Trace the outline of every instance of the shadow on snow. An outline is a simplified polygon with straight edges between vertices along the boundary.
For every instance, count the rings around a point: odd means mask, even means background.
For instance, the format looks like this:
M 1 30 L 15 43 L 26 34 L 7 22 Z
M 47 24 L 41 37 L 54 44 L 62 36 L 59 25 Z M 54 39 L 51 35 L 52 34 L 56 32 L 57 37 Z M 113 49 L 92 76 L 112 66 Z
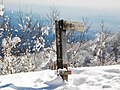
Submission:
M 37 88 L 27 87 L 20 87 L 16 86 L 11 83 L 9 84 L 5 84 L 7 85 L 0 86 L 0 89 L 7 88 L 12 88 L 18 90 L 44 90 L 42 89 L 47 90 L 52 90 L 58 87 L 58 85 L 50 85 L 46 87 Z

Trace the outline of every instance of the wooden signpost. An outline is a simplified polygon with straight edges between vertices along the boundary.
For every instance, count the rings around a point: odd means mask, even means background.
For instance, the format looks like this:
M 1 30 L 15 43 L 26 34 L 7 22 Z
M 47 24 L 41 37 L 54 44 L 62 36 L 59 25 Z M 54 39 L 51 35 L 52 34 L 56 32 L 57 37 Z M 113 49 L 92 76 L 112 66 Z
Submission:
M 57 57 L 57 69 L 59 72 L 59 73 L 63 79 L 64 80 L 68 81 L 68 74 L 72 74 L 71 73 L 70 69 L 69 71 L 67 67 L 68 62 L 67 58 L 66 45 L 66 30 L 73 30 L 77 31 L 84 32 L 84 25 L 82 23 L 69 21 L 59 20 L 58 22 L 57 20 L 55 21 L 56 27 L 56 43 Z

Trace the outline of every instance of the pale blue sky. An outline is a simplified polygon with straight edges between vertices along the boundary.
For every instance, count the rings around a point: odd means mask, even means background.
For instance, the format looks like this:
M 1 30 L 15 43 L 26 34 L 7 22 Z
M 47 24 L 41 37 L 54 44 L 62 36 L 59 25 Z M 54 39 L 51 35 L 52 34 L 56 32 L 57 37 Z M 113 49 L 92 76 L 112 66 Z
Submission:
M 99 8 L 114 9 L 120 9 L 120 5 L 118 4 L 120 4 L 120 0 L 4 0 L 4 3 L 9 4 L 10 3 L 14 4 L 12 3 L 16 4 L 15 3 L 19 4 L 17 3 L 24 4 L 28 4 L 32 5 L 35 4 L 33 5 L 37 4 L 50 5 L 52 5 L 53 4 L 57 6 L 75 6 L 79 7 L 92 8 Z
M 43 16 L 45 15 L 46 17 L 46 13 L 49 13 L 50 7 L 51 6 L 53 5 L 58 8 L 60 12 L 60 16 L 65 19 L 74 20 L 81 20 L 81 17 L 86 17 L 90 20 L 88 21 L 95 23 L 94 27 L 98 28 L 97 24 L 100 24 L 101 20 L 104 20 L 111 29 L 113 28 L 117 30 L 119 30 L 120 20 L 119 15 L 120 17 L 120 0 L 4 0 L 5 6 L 7 10 L 19 10 L 19 4 L 22 9 L 29 12 L 29 8 L 31 10 L 32 8 L 33 12 L 34 13 L 39 14 Z M 69 7 L 64 7 L 67 6 Z

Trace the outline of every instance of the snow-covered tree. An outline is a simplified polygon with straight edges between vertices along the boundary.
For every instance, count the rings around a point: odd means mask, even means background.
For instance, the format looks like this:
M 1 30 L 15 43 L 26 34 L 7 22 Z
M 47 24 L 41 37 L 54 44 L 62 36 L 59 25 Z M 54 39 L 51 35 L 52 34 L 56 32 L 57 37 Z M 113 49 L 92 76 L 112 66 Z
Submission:
M 45 44 L 45 36 L 48 36 L 49 32 L 48 32 L 50 28 L 47 26 L 42 27 L 41 21 L 37 20 L 34 20 L 32 13 L 24 13 L 19 11 L 18 14 L 17 19 L 18 17 L 18 22 L 16 22 L 18 26 L 16 27 L 18 28 L 13 28 L 11 22 L 12 18 L 8 15 L 1 15 L 0 18 L 2 20 L 0 24 L 0 28 L 1 32 L 0 31 L 0 36 L 2 39 L 2 47 L 3 59 L 1 64 L 0 65 L 0 70 L 1 74 L 10 74 L 19 72 L 23 72 L 32 71 L 39 67 L 37 64 L 37 63 L 39 59 L 36 57 L 40 54 L 38 54 L 43 48 L 44 50 Z M 14 34 L 15 32 L 18 33 L 18 29 L 19 30 L 19 34 Z
M 0 2 L 0 16 L 3 16 L 4 14 L 4 9 L 3 0 Z
M 76 37 L 80 39 L 79 40 L 77 44 L 77 48 L 75 44 L 76 42 L 75 43 L 76 38 L 75 35 L 75 31 L 71 31 L 71 30 L 67 32 L 67 42 L 71 45 L 69 46 L 68 44 L 69 48 L 67 50 L 67 54 L 68 52 L 71 56 L 71 58 L 69 58 L 69 63 L 73 65 L 71 66 L 77 66 L 75 65 L 77 61 L 78 63 L 79 61 L 79 59 L 76 60 L 77 57 L 79 57 L 79 53 L 83 44 L 87 42 L 87 40 L 85 38 L 86 33 L 87 33 L 90 28 L 92 24 L 88 22 L 87 18 L 82 18 L 82 22 L 83 22 L 85 29 L 84 27 L 84 32 L 78 32 L 80 33 L 79 36 L 80 37 Z
M 52 30 L 53 34 L 55 34 L 55 20 L 58 20 L 60 17 L 60 12 L 56 7 L 52 6 L 51 8 L 50 6 L 50 11 L 47 15 L 49 20 L 50 20 L 50 26 Z
M 95 59 L 99 66 L 100 65 L 104 65 L 104 64 L 107 59 L 105 58 L 107 58 L 106 55 L 107 54 L 106 49 L 106 45 L 107 39 L 110 34 L 110 33 L 104 23 L 103 21 L 101 24 L 101 28 L 100 32 L 96 34 L 96 41 L 95 39 L 96 44 L 92 44 L 94 45 L 92 47 L 94 48 L 92 48 L 94 53 L 94 55 L 96 58 Z
M 15 68 L 14 70 L 15 64 L 16 60 L 15 62 L 14 57 L 11 53 L 11 49 L 14 47 L 15 47 L 16 44 L 22 41 L 21 40 L 19 37 L 16 37 L 12 38 L 11 36 L 7 36 L 9 37 L 3 39 L 2 42 L 2 47 L 3 47 L 2 51 L 4 55 L 4 58 L 2 70 L 2 74 L 10 74 L 15 73 Z
M 23 49 L 25 53 L 26 54 L 23 54 L 27 56 L 28 64 L 29 62 L 28 67 L 30 68 L 28 68 L 29 70 L 27 71 L 35 70 L 33 69 L 37 68 L 37 61 L 38 63 L 37 59 L 38 61 L 37 56 L 38 56 L 40 51 L 44 49 L 45 45 L 45 37 L 48 36 L 49 32 L 49 29 L 51 29 L 47 26 L 42 26 L 41 21 L 37 20 L 35 20 L 35 17 L 34 19 L 31 13 L 29 15 L 28 13 L 25 15 L 24 16 L 22 12 L 19 12 L 18 14 L 19 20 L 19 24 L 18 24 L 22 31 L 21 34 L 21 43 L 22 47 L 24 47 Z M 33 54 L 32 54 L 34 58 L 33 59 L 33 60 L 30 59 L 31 55 L 31 51 Z M 31 68 L 29 67 L 30 65 L 31 67 Z
M 58 10 L 59 9 L 54 6 L 52 6 L 51 8 L 50 6 L 50 11 L 51 12 L 47 13 L 47 16 L 50 22 L 50 27 L 49 25 L 51 32 L 52 30 L 52 38 L 53 36 L 52 40 L 53 40 L 51 44 L 50 42 L 50 45 L 51 49 L 45 49 L 48 50 L 46 51 L 44 51 L 48 53 L 48 51 L 49 50 L 50 50 L 49 54 L 53 54 L 52 55 L 52 57 L 50 59 L 51 63 L 49 64 L 51 68 L 52 66 L 52 70 L 53 69 L 55 69 L 56 65 L 56 60 L 54 60 L 56 57 L 55 53 L 56 55 L 56 40 L 54 36 L 55 36 L 55 21 L 59 19 L 60 17 L 60 11 Z M 53 56 L 54 55 L 55 55 L 54 59 Z M 52 52 L 53 53 L 51 53 L 51 52 Z M 54 67 L 55 68 L 53 68 L 53 67 Z
M 115 56 L 112 56 L 116 58 L 114 59 L 117 63 L 119 57 L 120 45 L 120 32 L 118 32 L 111 42 L 113 43 L 111 43 L 112 45 L 113 50 L 112 48 L 113 52 L 113 55 Z

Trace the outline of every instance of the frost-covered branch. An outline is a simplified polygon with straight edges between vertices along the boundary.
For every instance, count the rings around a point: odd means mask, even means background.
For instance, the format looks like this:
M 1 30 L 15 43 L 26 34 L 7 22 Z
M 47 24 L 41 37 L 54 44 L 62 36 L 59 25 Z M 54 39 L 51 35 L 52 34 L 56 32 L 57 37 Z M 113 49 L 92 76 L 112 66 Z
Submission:
M 72 55 L 71 60 L 74 67 L 75 65 L 75 60 L 76 56 L 78 56 L 79 51 L 80 53 L 81 46 L 87 42 L 85 38 L 86 33 L 87 33 L 90 28 L 92 24 L 89 24 L 86 18 L 82 18 L 83 23 L 85 28 L 84 32 L 81 32 L 80 35 L 79 40 L 79 44 L 77 48 L 74 47 L 74 42 L 75 44 L 74 40 L 75 42 L 75 34 L 74 36 L 75 32 L 73 31 L 69 31 L 69 33 L 68 33 L 70 37 L 69 43 L 70 41 L 70 47 L 67 52 L 72 52 Z

